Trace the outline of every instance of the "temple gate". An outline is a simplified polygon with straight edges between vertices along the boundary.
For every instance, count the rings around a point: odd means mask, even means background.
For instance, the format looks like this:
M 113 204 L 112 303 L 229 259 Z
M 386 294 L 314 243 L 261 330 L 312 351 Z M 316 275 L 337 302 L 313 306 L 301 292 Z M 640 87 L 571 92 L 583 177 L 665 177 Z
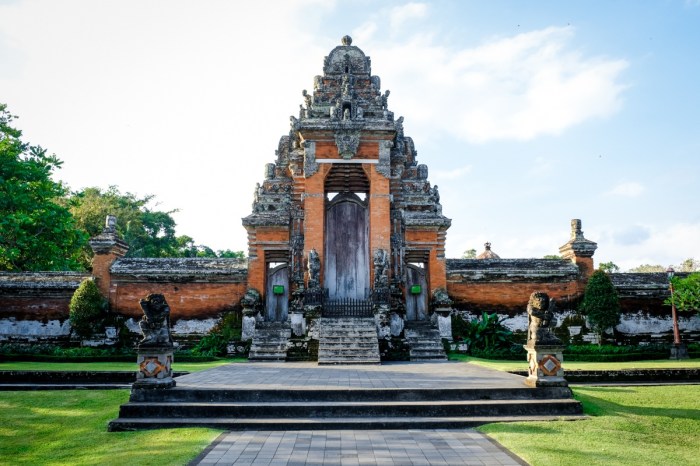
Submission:
M 297 337 L 318 338 L 324 346 L 323 329 L 330 329 L 337 321 L 326 319 L 321 322 L 320 336 L 307 334 L 306 319 L 311 309 L 320 309 L 323 317 L 355 317 L 355 326 L 368 317 L 376 316 L 364 325 L 376 327 L 375 338 L 403 336 L 403 321 L 431 323 L 431 300 L 435 291 L 446 289 L 445 234 L 452 221 L 442 215 L 438 187 L 429 185 L 427 166 L 418 164 L 413 140 L 403 134 L 403 117 L 396 119 L 388 106 L 389 91 L 382 91 L 380 77 L 371 75 L 370 59 L 346 35 L 324 60 L 323 73 L 313 79 L 313 92 L 302 91 L 303 103 L 297 116 L 290 116 L 290 132 L 279 140 L 275 163 L 266 164 L 264 182 L 255 186 L 253 212 L 242 221 L 248 232 L 249 288 L 262 290 L 264 309 L 256 322 L 252 356 L 265 354 L 263 339 L 283 340 L 278 328 L 287 321 Z M 280 349 L 273 358 L 284 359 Z

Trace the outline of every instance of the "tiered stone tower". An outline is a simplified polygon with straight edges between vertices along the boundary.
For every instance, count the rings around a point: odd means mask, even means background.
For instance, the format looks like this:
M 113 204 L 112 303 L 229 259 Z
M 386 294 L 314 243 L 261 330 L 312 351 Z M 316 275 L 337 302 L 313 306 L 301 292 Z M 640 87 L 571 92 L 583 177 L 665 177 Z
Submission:
M 304 104 L 300 106 L 298 117 L 292 116 L 289 134 L 280 139 L 275 162 L 265 165 L 265 180 L 255 189 L 252 213 L 242 220 L 248 233 L 249 257 L 248 285 L 262 293 L 262 310 L 257 322 L 291 322 L 295 334 L 306 330 L 296 328 L 302 315 L 312 307 L 321 308 L 323 316 L 368 318 L 380 311 L 388 320 L 425 321 L 430 319 L 430 306 L 434 291 L 446 288 L 445 235 L 452 221 L 442 215 L 437 186 L 429 185 L 427 165 L 418 165 L 413 140 L 403 134 L 403 117 L 395 119 L 388 105 L 389 91 L 382 92 L 380 78 L 371 74 L 370 60 L 346 35 L 324 60 L 323 75 L 314 77 L 313 92 L 302 91 Z

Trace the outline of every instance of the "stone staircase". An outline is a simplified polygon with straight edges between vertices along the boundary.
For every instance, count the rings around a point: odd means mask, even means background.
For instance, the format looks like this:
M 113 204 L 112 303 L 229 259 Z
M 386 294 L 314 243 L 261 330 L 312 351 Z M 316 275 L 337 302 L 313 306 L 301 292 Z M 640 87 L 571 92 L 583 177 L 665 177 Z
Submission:
M 349 317 L 329 318 L 320 318 L 320 324 L 318 358 L 318 364 L 380 364 L 378 338 L 374 317 L 368 318 Z
M 404 333 L 409 347 L 410 361 L 426 361 L 447 360 L 442 341 L 438 330 L 429 321 L 406 321 L 404 328 Z
M 572 398 L 568 387 L 523 388 L 399 388 L 395 389 L 275 388 L 264 389 L 252 388 L 215 389 L 178 387 L 166 390 L 132 389 L 130 401 L 120 407 L 119 417 L 109 423 L 108 431 L 197 426 L 229 430 L 399 429 L 469 428 L 492 422 L 567 420 L 585 419 L 580 403 Z
M 286 361 L 288 341 L 291 337 L 291 328 L 289 322 L 258 322 L 256 326 L 255 332 L 249 353 L 248 360 L 261 362 L 268 361 Z

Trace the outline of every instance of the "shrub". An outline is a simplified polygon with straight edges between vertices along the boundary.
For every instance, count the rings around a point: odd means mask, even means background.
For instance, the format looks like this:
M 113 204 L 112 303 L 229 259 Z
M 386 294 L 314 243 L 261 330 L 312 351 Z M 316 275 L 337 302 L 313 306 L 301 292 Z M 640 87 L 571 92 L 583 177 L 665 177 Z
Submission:
M 240 312 L 233 311 L 223 315 L 221 319 L 201 341 L 192 348 L 192 354 L 213 357 L 226 355 L 229 342 L 239 340 L 241 336 L 241 317 Z
M 489 314 L 483 312 L 481 318 L 465 321 L 460 315 L 452 315 L 453 333 L 454 341 L 462 341 L 468 344 L 468 352 L 474 354 L 474 350 L 485 350 L 501 348 L 507 348 L 513 344 L 513 333 L 503 325 L 496 314 Z
M 85 279 L 76 290 L 71 299 L 69 307 L 69 316 L 71 325 L 74 332 L 80 337 L 87 338 L 104 329 L 104 322 L 106 306 L 106 302 L 92 279 Z
M 599 342 L 602 341 L 602 335 L 608 328 L 613 327 L 619 323 L 621 313 L 618 294 L 612 283 L 608 274 L 601 270 L 598 270 L 593 273 L 588 282 L 584 292 L 584 296 L 579 309 L 587 317 L 592 329 L 599 337 Z

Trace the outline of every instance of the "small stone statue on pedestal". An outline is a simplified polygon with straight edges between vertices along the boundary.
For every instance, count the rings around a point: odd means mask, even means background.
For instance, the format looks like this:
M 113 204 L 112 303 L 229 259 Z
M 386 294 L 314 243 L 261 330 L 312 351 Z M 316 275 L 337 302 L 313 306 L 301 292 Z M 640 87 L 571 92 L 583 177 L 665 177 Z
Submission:
M 554 300 L 550 300 L 549 296 L 543 292 L 533 292 L 530 297 L 527 308 L 528 316 L 528 338 L 527 343 L 524 347 L 528 353 L 528 376 L 525 383 L 531 386 L 568 386 L 564 376 L 564 371 L 562 367 L 564 346 L 559 338 L 551 332 L 551 326 L 556 308 Z
M 143 337 L 137 347 L 137 361 L 139 369 L 134 387 L 138 388 L 170 388 L 175 386 L 175 382 L 172 376 L 172 367 L 174 346 L 170 331 L 170 308 L 162 294 L 150 294 L 145 298 L 139 301 L 144 314 L 139 324 Z

